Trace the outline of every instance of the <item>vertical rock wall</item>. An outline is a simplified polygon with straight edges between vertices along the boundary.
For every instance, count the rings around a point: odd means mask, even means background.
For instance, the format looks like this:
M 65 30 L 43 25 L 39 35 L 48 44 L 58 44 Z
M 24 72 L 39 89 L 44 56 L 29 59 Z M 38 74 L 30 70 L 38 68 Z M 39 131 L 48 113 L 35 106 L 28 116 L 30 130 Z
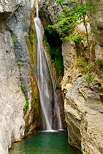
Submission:
M 103 94 L 103 85 L 102 72 L 103 74 L 102 67 L 102 44 L 103 46 L 102 39 L 102 11 L 101 7 L 103 6 L 102 4 L 102 0 L 98 1 L 92 1 L 92 4 L 93 8 L 90 13 L 89 16 L 91 28 L 87 31 L 89 32 L 93 35 L 89 35 L 90 49 L 91 59 L 89 59 L 88 52 L 89 51 L 85 49 L 88 47 L 84 42 L 78 44 L 73 42 L 63 43 L 64 61 L 65 72 L 64 77 L 62 81 L 62 88 L 64 92 L 65 96 L 64 100 L 65 116 L 67 124 L 68 132 L 68 141 L 71 145 L 76 147 L 82 151 L 83 153 L 98 154 L 102 154 L 103 152 L 103 123 L 101 119 L 103 118 L 103 102 L 102 98 Z M 89 73 L 85 73 L 85 67 L 81 64 L 80 59 L 81 59 L 83 63 L 83 57 L 86 59 L 90 60 L 89 69 Z M 83 27 L 82 23 L 77 25 L 76 29 L 81 35 L 86 32 L 83 32 Z M 89 74 L 93 74 L 93 78 L 88 78 Z M 70 55 L 67 59 L 66 55 Z M 66 51 L 65 49 L 66 46 Z M 79 59 L 79 64 L 78 62 Z
M 88 64 L 89 58 L 88 45 L 84 42 L 79 43 L 64 41 L 62 47 L 62 51 L 64 67 L 64 76 L 62 82 L 62 89 L 64 93 L 64 105 L 65 117 L 67 125 L 68 133 L 68 141 L 72 146 L 76 147 L 86 154 L 103 154 L 103 124 L 102 120 L 103 116 L 103 78 L 102 80 L 103 74 L 103 47 L 103 21 L 102 23 L 103 17 L 102 18 L 103 12 L 102 10 L 103 6 L 103 0 L 91 0 L 87 2 L 90 2 L 93 7 L 89 16 L 90 25 L 87 23 L 88 31 L 90 34 L 89 39 L 91 55 L 90 68 L 89 72 L 86 75 L 85 71 L 85 67 L 81 64 L 80 60 L 85 59 Z M 69 8 L 70 1 L 65 1 L 62 3 L 58 3 L 54 0 L 53 1 L 49 0 L 43 0 L 42 3 L 42 9 L 44 13 L 45 18 L 47 18 L 48 23 L 56 24 L 58 20 L 58 14 L 63 11 L 63 3 L 65 3 Z M 78 24 L 75 30 L 81 35 L 86 35 L 84 26 L 82 22 L 78 23 Z M 93 78 L 89 76 L 91 74 L 93 74 Z M 59 33 L 59 29 L 55 29 L 58 31 Z M 91 29 L 90 27 L 91 24 Z M 79 59 L 79 64 L 78 62 Z
M 12 142 L 16 141 L 21 140 L 24 135 L 25 130 L 28 126 L 29 127 L 27 132 L 31 133 L 31 132 L 37 125 L 35 127 L 31 126 L 34 121 L 35 123 L 34 116 L 35 116 L 34 111 L 36 107 L 36 105 L 32 110 L 30 102 L 35 102 L 33 99 L 33 91 L 31 83 L 31 76 L 30 62 L 31 62 L 28 48 L 26 44 L 25 36 L 28 36 L 30 27 L 30 23 L 31 7 L 32 6 L 34 1 L 28 0 L 1 0 L 0 3 L 0 153 L 3 154 L 8 154 L 8 147 L 10 147 Z M 24 117 L 24 113 L 23 109 L 26 103 L 26 105 L 28 105 L 26 110 L 24 111 L 29 113 L 27 114 L 25 118 Z M 28 120 L 23 121 L 25 119 L 30 119 Z M 33 77 L 35 75 L 33 74 L 32 74 Z

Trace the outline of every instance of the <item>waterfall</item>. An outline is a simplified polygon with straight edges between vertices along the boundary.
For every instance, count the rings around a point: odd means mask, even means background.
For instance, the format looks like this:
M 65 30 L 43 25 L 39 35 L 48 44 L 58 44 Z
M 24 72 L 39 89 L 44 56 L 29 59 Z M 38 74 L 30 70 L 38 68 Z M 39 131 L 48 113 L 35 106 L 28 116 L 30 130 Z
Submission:
M 40 20 L 39 16 L 38 5 L 38 0 L 36 0 L 36 17 L 34 19 L 36 33 L 37 39 L 37 72 L 36 72 L 38 88 L 39 89 L 40 101 L 42 112 L 43 129 L 45 130 L 49 130 L 49 131 L 54 129 L 62 129 L 62 124 L 60 114 L 60 107 L 57 95 L 55 91 L 56 90 L 56 86 L 54 81 L 53 78 L 48 61 L 47 57 L 43 44 L 43 38 L 44 32 L 43 27 Z M 54 126 L 54 123 L 56 123 L 56 126 Z

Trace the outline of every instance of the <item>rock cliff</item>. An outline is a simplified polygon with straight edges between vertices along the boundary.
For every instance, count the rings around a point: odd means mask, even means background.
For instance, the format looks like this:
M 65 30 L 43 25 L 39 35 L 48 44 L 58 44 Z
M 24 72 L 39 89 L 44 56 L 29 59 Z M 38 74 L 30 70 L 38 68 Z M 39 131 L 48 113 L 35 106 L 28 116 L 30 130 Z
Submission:
M 65 116 L 67 124 L 68 132 L 68 141 L 72 146 L 76 147 L 85 153 L 96 154 L 102 154 L 103 152 L 103 124 L 102 120 L 103 116 L 103 99 L 102 101 L 103 93 L 103 89 L 102 68 L 102 26 L 101 22 L 102 18 L 101 16 L 102 14 L 102 10 L 100 9 L 102 5 L 102 0 L 98 2 L 96 1 L 92 1 L 93 8 L 90 14 L 89 14 L 91 29 L 88 30 L 92 31 L 92 36 L 89 37 L 91 53 L 90 67 L 89 74 L 86 74 L 82 71 L 85 71 L 86 66 L 83 66 L 80 61 L 81 57 L 86 57 L 84 58 L 88 59 L 88 54 L 85 49 L 86 45 L 86 44 L 82 42 L 82 47 L 79 43 L 79 47 L 76 43 L 70 42 L 64 42 L 62 52 L 63 50 L 65 72 L 64 77 L 62 83 L 62 88 L 64 91 L 65 95 L 64 100 Z M 81 34 L 83 33 L 83 29 L 78 24 L 77 28 Z M 67 58 L 66 54 L 68 54 L 70 58 Z M 90 73 L 90 71 L 93 75 L 93 78 Z M 79 51 L 79 55 L 78 57 L 78 53 Z M 83 48 L 84 45 L 84 50 Z
M 22 139 L 22 137 L 27 135 L 34 131 L 38 124 L 38 92 L 35 77 L 35 54 L 36 45 L 34 23 L 33 19 L 36 11 L 31 9 L 33 5 L 34 1 L 32 0 L 0 0 L 0 53 L 0 99 L 0 120 L 1 124 L 0 131 L 0 154 L 8 154 L 8 147 L 10 147 L 12 142 L 18 141 Z M 68 141 L 72 146 L 76 147 L 86 154 L 88 153 L 93 154 L 102 154 L 103 152 L 103 83 L 103 57 L 103 33 L 103 22 L 102 24 L 103 16 L 102 18 L 103 10 L 102 11 L 103 4 L 103 0 L 90 0 L 93 8 L 88 14 L 89 18 L 87 26 L 88 30 L 90 34 L 89 38 L 90 50 L 90 56 L 88 50 L 88 44 L 83 41 L 79 43 L 64 40 L 62 43 L 62 50 L 64 69 L 64 76 L 61 84 L 62 90 L 64 94 L 64 103 L 65 119 L 67 124 L 68 134 Z M 73 7 L 71 1 L 66 0 L 61 3 L 57 3 L 56 0 L 42 0 L 40 4 L 40 15 L 42 19 L 43 25 L 46 26 L 49 24 L 54 24 L 58 22 L 58 16 L 61 11 L 62 14 L 65 5 L 69 7 Z M 77 26 L 75 29 L 76 33 L 78 31 L 82 35 L 86 35 L 84 26 L 82 22 L 78 22 Z M 90 72 L 85 73 L 88 67 L 88 63 L 90 66 Z M 58 34 L 60 34 L 60 28 L 55 28 Z
M 31 114 L 30 103 L 28 106 L 28 102 L 32 101 L 33 103 L 32 92 L 31 78 L 30 65 L 30 56 L 28 48 L 26 44 L 25 37 L 29 34 L 30 24 L 30 20 L 31 8 L 33 5 L 33 1 L 29 0 L 1 0 L 0 3 L 0 127 L 0 153 L 3 154 L 7 154 L 8 152 L 8 147 L 10 147 L 12 142 L 18 141 L 21 140 L 24 135 L 25 129 L 27 129 L 27 127 L 32 130 L 31 125 L 33 128 L 32 123 L 33 120 L 34 122 L 34 116 L 33 118 Z M 24 115 L 23 110 L 25 108 L 26 112 L 28 107 L 28 114 L 26 118 L 27 119 L 29 114 L 29 121 L 24 122 Z M 29 124 L 30 122 L 31 126 L 28 126 Z M 25 128 L 25 124 L 27 125 L 26 127 Z M 33 111 L 34 113 L 34 109 L 32 109 Z
M 88 30 L 90 34 L 89 38 L 90 52 L 89 56 L 88 49 L 88 45 L 84 42 L 79 43 L 68 41 L 63 41 L 62 46 L 62 50 L 64 69 L 64 76 L 61 84 L 64 95 L 64 103 L 65 119 L 67 124 L 68 134 L 68 141 L 71 145 L 80 149 L 83 153 L 96 154 L 103 154 L 103 124 L 102 120 L 103 116 L 103 78 L 102 80 L 103 74 L 103 59 L 102 61 L 103 54 L 102 49 L 103 51 L 103 41 L 102 37 L 103 29 L 103 25 L 102 21 L 103 19 L 102 15 L 103 13 L 102 9 L 103 5 L 103 1 L 91 0 L 92 10 L 88 14 L 89 18 L 87 26 Z M 64 2 L 68 7 L 73 5 L 69 1 L 65 1 L 62 3 L 56 3 L 56 0 L 51 1 L 49 0 L 43 0 L 42 3 L 41 11 L 44 17 L 46 17 L 49 24 L 51 23 L 53 24 L 57 23 L 58 19 L 58 14 L 63 11 Z M 86 35 L 85 30 L 85 26 L 84 28 L 83 22 L 78 23 L 75 31 L 82 35 Z M 89 66 L 89 72 L 87 73 L 85 72 Z M 56 29 L 58 33 L 60 29 Z

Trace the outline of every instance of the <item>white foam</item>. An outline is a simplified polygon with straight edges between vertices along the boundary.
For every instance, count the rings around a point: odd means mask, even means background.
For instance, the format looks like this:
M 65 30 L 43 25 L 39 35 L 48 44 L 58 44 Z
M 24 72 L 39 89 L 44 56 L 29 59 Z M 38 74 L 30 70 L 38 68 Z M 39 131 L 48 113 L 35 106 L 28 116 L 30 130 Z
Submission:
M 60 129 L 56 130 L 42 130 L 38 132 L 45 132 L 50 133 L 48 132 L 53 133 L 57 132 L 66 131 L 64 129 Z

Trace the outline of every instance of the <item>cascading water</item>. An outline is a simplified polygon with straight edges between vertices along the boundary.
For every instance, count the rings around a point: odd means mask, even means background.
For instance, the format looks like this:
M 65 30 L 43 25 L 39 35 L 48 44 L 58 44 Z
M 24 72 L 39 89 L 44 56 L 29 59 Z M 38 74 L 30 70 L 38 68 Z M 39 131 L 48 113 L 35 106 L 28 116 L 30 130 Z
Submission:
M 48 61 L 45 50 L 43 44 L 43 38 L 44 32 L 43 27 L 40 20 L 39 16 L 38 7 L 38 0 L 36 0 L 36 17 L 34 18 L 36 34 L 37 36 L 37 81 L 40 97 L 40 102 L 42 111 L 43 129 L 45 130 L 49 130 L 49 131 L 54 129 L 62 129 L 62 124 L 60 114 L 60 109 L 58 103 L 59 103 L 57 95 L 55 91 L 56 87 L 53 78 L 52 73 L 51 73 Z M 56 124 L 57 123 L 55 127 L 54 125 L 54 120 Z

